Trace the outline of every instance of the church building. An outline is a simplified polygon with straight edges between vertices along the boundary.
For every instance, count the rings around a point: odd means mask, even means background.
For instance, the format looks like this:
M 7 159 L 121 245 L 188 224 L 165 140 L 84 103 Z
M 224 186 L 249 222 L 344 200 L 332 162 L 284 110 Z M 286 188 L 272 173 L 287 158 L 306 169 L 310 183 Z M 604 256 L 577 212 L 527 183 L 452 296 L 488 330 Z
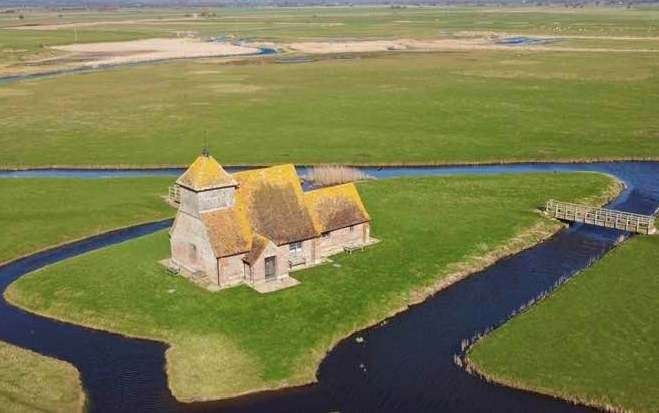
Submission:
M 171 254 L 170 267 L 174 267 L 186 276 L 203 278 L 217 289 L 244 283 L 264 293 L 297 284 L 289 275 L 290 271 L 318 264 L 331 255 L 370 244 L 370 218 L 353 182 L 304 192 L 294 166 L 290 164 L 250 170 L 230 174 L 207 152 L 196 159 L 176 182 L 179 201 L 178 212 L 170 232 Z

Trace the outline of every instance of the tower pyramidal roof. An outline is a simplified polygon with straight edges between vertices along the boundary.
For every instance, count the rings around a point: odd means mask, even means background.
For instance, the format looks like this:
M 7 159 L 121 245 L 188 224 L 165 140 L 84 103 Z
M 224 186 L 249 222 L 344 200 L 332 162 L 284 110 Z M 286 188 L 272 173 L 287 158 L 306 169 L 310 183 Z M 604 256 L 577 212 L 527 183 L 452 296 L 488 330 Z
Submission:
M 205 151 L 188 167 L 185 173 L 178 178 L 176 183 L 180 185 L 195 191 L 201 191 L 225 187 L 236 186 L 238 185 L 232 176 L 224 170 L 217 160 Z

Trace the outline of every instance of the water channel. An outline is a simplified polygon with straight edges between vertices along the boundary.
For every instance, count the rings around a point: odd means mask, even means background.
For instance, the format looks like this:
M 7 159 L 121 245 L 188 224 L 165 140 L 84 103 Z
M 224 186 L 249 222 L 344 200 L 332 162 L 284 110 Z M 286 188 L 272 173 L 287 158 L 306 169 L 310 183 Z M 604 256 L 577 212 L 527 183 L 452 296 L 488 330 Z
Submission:
M 317 383 L 296 388 L 254 394 L 229 400 L 185 404 L 177 402 L 170 394 L 164 369 L 166 344 L 124 337 L 53 320 L 23 311 L 0 299 L 0 339 L 69 362 L 78 368 L 90 403 L 90 410 L 96 412 L 313 412 L 428 411 L 547 412 L 586 411 L 591 409 L 552 398 L 488 383 L 468 374 L 454 363 L 453 356 L 461 353 L 461 340 L 500 325 L 513 316 L 518 309 L 540 295 L 553 289 L 598 259 L 628 235 L 619 231 L 583 225 L 574 225 L 539 245 L 496 263 L 382 323 L 348 337 L 331 350 L 318 369 Z M 594 171 L 614 175 L 626 183 L 626 190 L 610 205 L 616 209 L 645 214 L 654 213 L 659 205 L 659 162 L 608 162 L 587 164 L 528 164 L 485 166 L 392 168 L 363 168 L 366 172 L 379 178 L 411 176 L 439 176 L 542 172 Z M 18 260 L 0 267 L 0 292 L 22 275 L 58 261 L 167 228 L 172 220 L 138 226 L 93 237 Z M 153 170 L 50 170 L 0 171 L 0 179 L 27 177 L 50 177 L 99 179 L 122 176 L 177 176 L 179 169 Z

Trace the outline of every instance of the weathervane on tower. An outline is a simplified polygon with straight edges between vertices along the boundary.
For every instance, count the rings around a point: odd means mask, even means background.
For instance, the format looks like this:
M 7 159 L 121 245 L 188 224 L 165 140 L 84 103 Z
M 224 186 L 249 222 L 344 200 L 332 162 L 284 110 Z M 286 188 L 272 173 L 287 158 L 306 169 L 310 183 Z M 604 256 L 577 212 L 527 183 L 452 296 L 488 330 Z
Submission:
M 207 129 L 204 134 L 204 145 L 202 151 L 202 155 L 205 157 L 209 157 L 210 155 L 210 153 L 208 148 Z

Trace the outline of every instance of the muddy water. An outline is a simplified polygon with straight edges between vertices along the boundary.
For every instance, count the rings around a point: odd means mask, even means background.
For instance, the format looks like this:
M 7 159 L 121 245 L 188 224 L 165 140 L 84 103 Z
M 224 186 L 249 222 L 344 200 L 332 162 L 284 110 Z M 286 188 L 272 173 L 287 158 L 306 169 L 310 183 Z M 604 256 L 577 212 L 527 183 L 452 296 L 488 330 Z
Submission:
M 24 312 L 0 300 L 0 339 L 71 362 L 81 371 L 83 383 L 88 393 L 92 412 L 203 412 L 226 411 L 267 412 L 386 411 L 549 411 L 556 412 L 589 410 L 563 401 L 486 383 L 467 374 L 453 363 L 453 356 L 461 353 L 460 341 L 505 322 L 521 306 L 570 277 L 606 253 L 624 234 L 619 231 L 576 225 L 539 245 L 505 260 L 458 283 L 382 324 L 357 333 L 343 341 L 330 352 L 318 370 L 318 383 L 297 388 L 263 393 L 218 402 L 179 404 L 167 389 L 164 369 L 165 345 L 152 341 L 132 339 L 58 322 Z M 638 213 L 653 213 L 659 204 L 659 162 L 625 162 L 578 165 L 540 164 L 483 167 L 374 169 L 367 172 L 382 177 L 432 175 L 479 174 L 590 170 L 609 173 L 625 181 L 628 188 L 612 205 L 617 208 Z M 23 274 L 49 264 L 92 250 L 163 229 L 170 224 L 165 221 L 96 237 L 20 260 L 0 268 L 0 291 Z M 175 175 L 171 170 L 161 174 Z M 5 172 L 4 177 L 16 176 Z

